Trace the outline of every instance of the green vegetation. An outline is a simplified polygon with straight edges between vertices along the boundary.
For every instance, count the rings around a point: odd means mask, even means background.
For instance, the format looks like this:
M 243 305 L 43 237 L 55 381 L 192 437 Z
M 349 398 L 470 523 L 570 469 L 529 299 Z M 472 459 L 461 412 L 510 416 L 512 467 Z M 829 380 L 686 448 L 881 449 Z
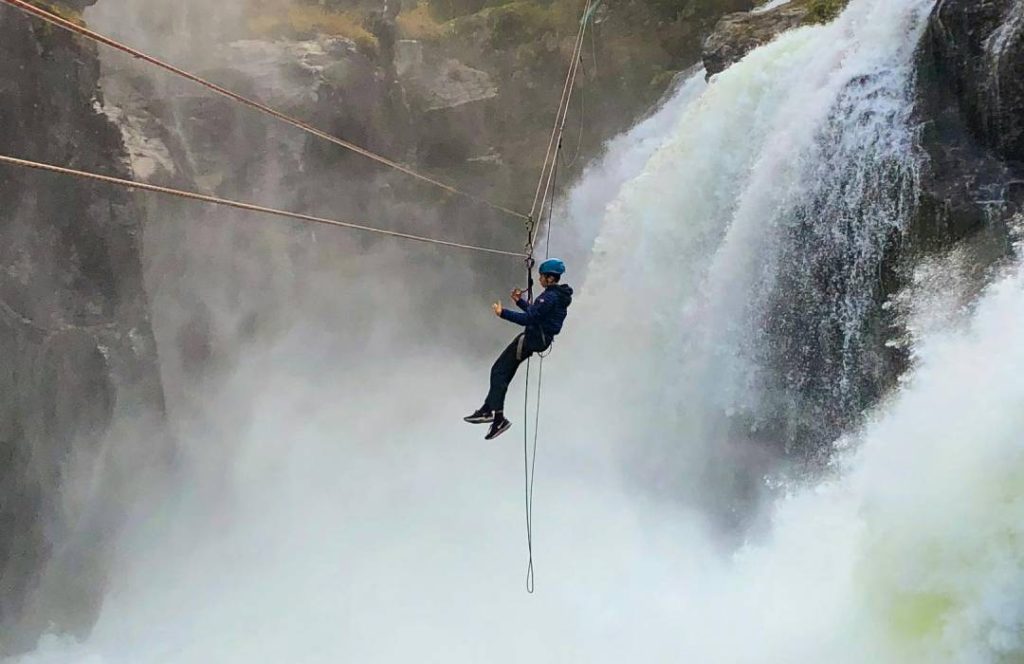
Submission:
M 65 19 L 80 25 L 84 25 L 84 19 L 80 10 L 74 7 L 70 7 L 58 0 L 27 0 L 30 2 Z
M 571 2 L 541 3 L 530 0 L 519 0 L 483 9 L 473 14 L 460 17 L 448 22 L 450 34 L 456 37 L 469 37 L 473 35 L 486 35 L 489 45 L 496 49 L 514 48 L 518 46 L 527 46 L 539 39 L 551 35 L 556 37 L 562 34 L 575 34 L 577 14 L 569 10 Z
M 408 9 L 399 14 L 396 21 L 400 38 L 424 41 L 434 41 L 441 38 L 445 33 L 443 24 L 436 20 L 430 12 L 427 3 L 420 3 L 416 7 Z
M 276 6 L 252 12 L 248 22 L 248 29 L 256 35 L 267 37 L 299 37 L 312 34 L 324 34 L 352 39 L 362 51 L 373 52 L 377 49 L 377 40 L 364 26 L 365 18 L 360 12 L 352 10 L 342 11 L 310 5 L 296 3 L 282 8 Z
M 807 23 L 826 23 L 835 19 L 847 5 L 849 0 L 811 0 L 808 5 L 809 13 Z

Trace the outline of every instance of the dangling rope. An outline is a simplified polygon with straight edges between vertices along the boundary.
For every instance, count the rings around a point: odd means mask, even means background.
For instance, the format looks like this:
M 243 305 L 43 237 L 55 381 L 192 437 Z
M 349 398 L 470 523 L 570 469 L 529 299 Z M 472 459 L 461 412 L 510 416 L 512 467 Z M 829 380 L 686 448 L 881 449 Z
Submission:
M 192 192 L 153 185 L 44 163 L 21 159 L 0 154 L 0 163 L 97 181 L 118 186 L 152 192 L 220 206 L 228 207 L 306 222 L 334 226 L 419 242 L 492 254 L 521 257 L 525 254 L 437 239 L 332 219 L 283 210 Z
M 259 102 L 232 91 L 85 27 L 77 24 L 24 0 L 0 0 L 9 5 L 60 28 L 115 49 L 195 83 L 229 99 L 265 114 L 303 131 L 441 189 L 451 194 L 459 196 L 520 219 L 528 219 L 527 215 L 490 201 L 482 197 L 469 193 L 353 143 L 327 133 Z
M 585 96 L 581 90 L 580 105 L 580 115 L 579 130 L 575 149 L 572 158 L 568 161 L 567 165 L 570 169 L 576 162 L 581 153 L 583 139 L 585 126 L 585 105 L 586 101 Z
M 570 169 L 574 166 L 581 152 L 585 126 L 586 112 L 586 99 L 585 88 L 580 88 L 579 113 L 579 128 L 576 145 L 572 158 L 568 161 L 567 165 Z M 584 77 L 588 76 L 584 67 Z M 581 54 L 581 67 L 583 67 L 582 58 Z M 593 35 L 593 30 L 590 34 Z
M 524 448 L 525 486 L 525 500 L 528 550 L 529 554 L 527 577 L 527 592 L 533 594 L 535 585 L 534 568 L 532 553 L 532 534 L 535 470 L 536 466 L 543 381 L 543 371 L 545 354 L 539 353 L 536 403 L 534 421 L 532 448 L 532 453 L 528 455 L 526 444 L 528 437 L 530 359 L 527 360 L 526 377 L 526 389 L 524 393 Z M 545 259 L 550 257 L 551 224 L 555 202 L 553 196 L 548 207 L 548 218 L 546 231 L 545 252 Z M 552 171 L 552 180 L 557 180 L 557 156 L 561 151 L 560 145 L 559 150 L 556 154 L 556 162 Z
M 587 0 L 580 23 L 573 50 L 569 68 L 545 157 L 527 224 L 526 265 L 529 303 L 533 302 L 533 287 L 534 247 L 538 228 L 534 220 L 539 216 L 542 220 L 544 208 L 548 204 L 547 236 L 545 246 L 545 258 L 550 258 L 550 240 L 554 201 L 553 190 L 557 174 L 558 160 L 562 147 L 562 141 L 570 103 L 581 61 L 586 27 L 592 14 L 595 0 Z M 537 403 L 534 421 L 534 434 L 531 453 L 529 441 L 529 383 L 531 368 L 531 358 L 527 359 L 524 401 L 524 436 L 523 441 L 525 510 L 528 553 L 528 562 L 526 576 L 526 590 L 531 595 L 535 589 L 535 573 L 532 544 L 534 482 L 536 466 L 544 356 L 541 355 L 538 374 Z

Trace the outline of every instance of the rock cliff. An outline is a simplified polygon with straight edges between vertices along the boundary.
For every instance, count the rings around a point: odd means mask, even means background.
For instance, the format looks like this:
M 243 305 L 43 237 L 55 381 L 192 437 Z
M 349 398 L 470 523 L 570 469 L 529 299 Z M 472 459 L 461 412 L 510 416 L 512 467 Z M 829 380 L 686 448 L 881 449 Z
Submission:
M 1012 228 L 1024 205 L 1024 4 L 1010 0 L 940 0 L 936 6 L 918 59 L 919 79 L 918 115 L 922 126 L 921 139 L 924 160 L 921 213 L 911 235 L 918 249 L 926 252 L 945 251 L 957 245 L 969 252 L 974 271 L 983 271 L 1011 252 Z
M 162 394 L 140 262 L 141 213 L 126 193 L 56 176 L 3 167 L 0 171 L 0 532 L 0 640 L 9 648 L 24 644 L 5 642 L 1 635 L 20 620 L 22 637 L 53 623 L 74 631 L 89 625 L 104 575 L 102 547 L 96 542 L 118 522 L 117 498 L 129 495 L 138 469 L 167 451 L 153 432 L 162 414 Z M 6 6 L 0 7 L 0 153 L 122 176 L 129 174 L 119 131 L 100 111 L 99 64 L 94 48 L 62 31 L 50 29 Z M 60 605 L 37 606 L 34 591 L 43 586 L 56 591 Z M 72 12 L 91 3 L 83 0 L 64 6 Z M 147 433 L 145 445 L 136 436 Z

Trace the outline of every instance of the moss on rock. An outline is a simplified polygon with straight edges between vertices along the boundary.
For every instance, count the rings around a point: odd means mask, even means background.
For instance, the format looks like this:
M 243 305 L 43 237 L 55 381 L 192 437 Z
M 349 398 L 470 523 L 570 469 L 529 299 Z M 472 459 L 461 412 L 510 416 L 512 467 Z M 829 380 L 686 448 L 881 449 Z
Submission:
M 835 19 L 845 8 L 850 0 L 810 0 L 807 4 L 808 14 L 804 24 L 814 24 L 827 23 Z

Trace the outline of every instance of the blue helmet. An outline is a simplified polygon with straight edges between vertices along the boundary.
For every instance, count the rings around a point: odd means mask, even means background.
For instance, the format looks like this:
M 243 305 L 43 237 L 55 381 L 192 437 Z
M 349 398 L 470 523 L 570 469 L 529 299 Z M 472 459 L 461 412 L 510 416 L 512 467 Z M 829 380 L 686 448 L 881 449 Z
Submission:
M 559 259 L 549 259 L 541 263 L 538 270 L 540 274 L 551 274 L 560 276 L 564 274 L 566 270 L 564 262 Z

